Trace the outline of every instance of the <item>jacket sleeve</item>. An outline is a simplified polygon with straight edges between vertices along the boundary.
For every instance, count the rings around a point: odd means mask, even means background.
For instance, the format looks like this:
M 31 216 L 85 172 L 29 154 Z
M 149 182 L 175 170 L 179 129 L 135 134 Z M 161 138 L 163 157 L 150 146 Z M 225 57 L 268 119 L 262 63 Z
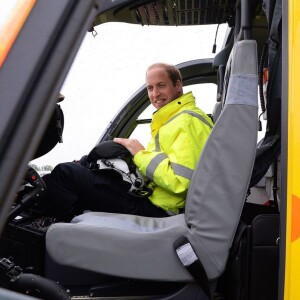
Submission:
M 171 131 L 166 129 L 166 135 L 163 134 L 163 130 L 160 130 L 159 145 L 155 151 L 143 150 L 138 152 L 134 157 L 134 161 L 143 174 L 153 181 L 157 185 L 166 190 L 176 194 L 186 193 L 189 186 L 192 175 L 195 168 L 201 152 L 210 131 L 203 127 L 203 125 L 197 120 L 188 120 L 184 119 L 173 122 Z M 169 140 L 166 142 L 164 141 L 164 137 Z

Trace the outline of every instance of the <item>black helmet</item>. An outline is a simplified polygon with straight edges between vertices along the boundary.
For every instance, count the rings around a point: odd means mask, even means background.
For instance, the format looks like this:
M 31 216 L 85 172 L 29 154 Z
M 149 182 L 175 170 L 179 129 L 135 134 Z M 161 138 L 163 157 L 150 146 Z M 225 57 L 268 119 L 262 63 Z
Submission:
M 132 156 L 128 150 L 124 146 L 113 141 L 105 141 L 95 146 L 88 155 L 86 159 L 89 165 L 89 168 L 93 170 L 100 170 L 111 169 L 121 174 L 126 187 L 128 188 L 128 192 L 132 192 L 136 193 L 140 195 L 144 195 L 149 196 L 149 190 L 145 186 L 145 179 L 144 177 L 136 166 L 133 161 Z

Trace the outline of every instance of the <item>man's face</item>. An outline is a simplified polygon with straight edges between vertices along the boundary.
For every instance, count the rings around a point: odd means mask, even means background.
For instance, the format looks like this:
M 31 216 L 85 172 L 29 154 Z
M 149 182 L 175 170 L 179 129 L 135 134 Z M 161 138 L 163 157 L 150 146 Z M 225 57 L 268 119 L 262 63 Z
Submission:
M 175 99 L 182 95 L 182 83 L 178 80 L 175 87 L 164 68 L 160 67 L 154 67 L 147 71 L 146 78 L 146 82 L 148 93 L 148 95 L 152 105 L 157 109 L 159 109 Z

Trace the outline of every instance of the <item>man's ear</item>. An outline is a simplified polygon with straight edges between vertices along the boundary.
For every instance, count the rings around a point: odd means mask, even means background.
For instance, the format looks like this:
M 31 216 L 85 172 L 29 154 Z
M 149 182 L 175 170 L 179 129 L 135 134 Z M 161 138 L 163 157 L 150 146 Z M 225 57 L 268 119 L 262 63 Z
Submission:
M 183 92 L 183 86 L 181 81 L 179 80 L 177 80 L 176 84 L 176 88 L 177 92 L 181 95 Z

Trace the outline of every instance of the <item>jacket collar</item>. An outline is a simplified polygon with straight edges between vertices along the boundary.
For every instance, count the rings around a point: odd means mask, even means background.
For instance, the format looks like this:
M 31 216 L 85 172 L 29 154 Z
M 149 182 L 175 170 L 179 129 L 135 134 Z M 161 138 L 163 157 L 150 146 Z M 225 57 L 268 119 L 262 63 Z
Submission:
M 155 136 L 160 127 L 166 123 L 166 122 L 180 111 L 181 111 L 183 107 L 191 103 L 195 104 L 195 99 L 192 93 L 193 92 L 189 92 L 185 94 L 184 94 L 180 97 L 172 101 L 155 112 L 153 113 L 153 117 L 151 125 L 152 135 L 153 136 Z

